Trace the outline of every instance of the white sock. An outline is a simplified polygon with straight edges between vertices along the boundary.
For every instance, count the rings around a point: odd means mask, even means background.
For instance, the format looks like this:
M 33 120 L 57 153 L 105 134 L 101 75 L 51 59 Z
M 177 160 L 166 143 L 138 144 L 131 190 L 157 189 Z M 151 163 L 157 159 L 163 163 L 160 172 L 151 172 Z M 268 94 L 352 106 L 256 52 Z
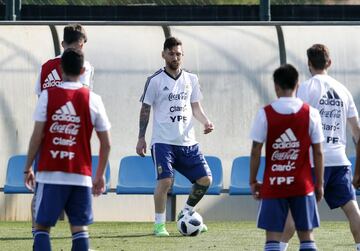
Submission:
M 190 206 L 187 204 L 185 204 L 183 211 L 185 210 L 190 211 L 190 212 L 194 210 L 194 207 Z
M 289 244 L 284 242 L 280 242 L 280 251 L 286 251 L 287 249 Z
M 356 243 L 356 251 L 360 251 L 360 243 Z
M 155 213 L 155 224 L 164 223 L 165 223 L 166 219 L 166 215 L 165 212 L 163 213 Z

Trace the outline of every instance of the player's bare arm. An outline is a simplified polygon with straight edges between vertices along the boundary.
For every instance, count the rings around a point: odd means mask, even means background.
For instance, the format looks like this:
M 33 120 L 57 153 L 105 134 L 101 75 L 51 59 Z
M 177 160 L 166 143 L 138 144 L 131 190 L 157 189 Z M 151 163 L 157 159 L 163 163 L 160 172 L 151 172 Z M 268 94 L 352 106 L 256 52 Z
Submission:
M 320 143 L 316 144 L 312 144 L 312 148 L 314 160 L 314 166 L 316 181 L 315 186 L 315 190 L 316 198 L 318 202 L 322 199 L 323 195 L 323 186 L 324 166 L 323 157 L 322 144 Z
M 28 149 L 28 151 L 26 163 L 24 169 L 25 178 L 24 179 L 25 184 L 28 189 L 33 190 L 35 186 L 35 178 L 34 173 L 32 168 L 32 164 L 38 151 L 40 147 L 43 135 L 44 128 L 45 126 L 45 122 L 35 122 L 35 123 L 32 135 L 30 141 Z
M 360 130 L 359 121 L 358 117 L 350 117 L 352 118 L 348 118 L 347 120 L 350 126 L 352 134 L 353 139 L 355 143 L 357 143 L 359 139 L 360 135 Z
M 99 156 L 99 160 L 97 170 L 95 177 L 93 181 L 93 193 L 96 197 L 97 196 L 101 195 L 105 190 L 105 179 L 104 175 L 111 147 L 109 131 L 104 131 L 100 132 L 97 132 L 97 135 L 100 142 Z
M 146 130 L 148 125 L 150 115 L 151 107 L 150 105 L 143 103 L 140 111 L 139 128 L 138 142 L 136 148 L 136 150 L 137 154 L 143 157 L 145 156 L 147 147 L 145 139 Z
M 214 130 L 214 126 L 212 122 L 208 119 L 202 107 L 200 102 L 193 102 L 195 103 L 191 103 L 192 111 L 193 115 L 198 121 L 204 125 L 204 134 L 207 134 L 213 131 Z
M 253 141 L 251 150 L 250 169 L 250 174 L 249 183 L 251 187 L 252 194 L 255 200 L 256 199 L 260 199 L 260 191 L 261 185 L 256 179 L 256 178 L 260 164 L 261 151 L 262 149 L 263 143 L 258 143 L 260 142 Z
M 354 174 L 352 183 L 356 189 L 359 189 L 360 185 L 360 144 L 357 144 L 356 147 L 356 160 Z

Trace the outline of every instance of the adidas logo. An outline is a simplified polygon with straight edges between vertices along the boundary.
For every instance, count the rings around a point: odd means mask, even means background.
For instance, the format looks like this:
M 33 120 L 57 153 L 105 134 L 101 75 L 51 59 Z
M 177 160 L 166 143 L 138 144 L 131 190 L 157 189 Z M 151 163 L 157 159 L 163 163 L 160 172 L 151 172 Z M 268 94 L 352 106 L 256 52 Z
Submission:
M 45 89 L 51 87 L 57 86 L 62 80 L 59 75 L 55 68 L 50 73 L 45 80 L 45 83 L 43 85 L 43 89 Z
M 71 101 L 68 101 L 67 103 L 57 110 L 56 111 L 52 116 L 52 120 L 55 121 L 65 121 L 69 122 L 78 123 L 80 122 L 80 117 L 78 116 L 76 116 L 76 112 L 73 105 Z
M 343 102 L 340 98 L 338 94 L 336 93 L 334 89 L 330 88 L 327 92 L 327 93 L 323 95 L 319 102 L 320 105 L 324 105 L 337 106 L 343 107 Z
M 296 148 L 300 147 L 300 143 L 297 139 L 291 128 L 287 128 L 284 133 L 281 134 L 279 138 L 276 139 L 272 146 L 274 150 L 275 149 L 281 149 L 292 148 Z
M 163 89 L 163 91 L 168 91 L 169 89 L 166 85 Z

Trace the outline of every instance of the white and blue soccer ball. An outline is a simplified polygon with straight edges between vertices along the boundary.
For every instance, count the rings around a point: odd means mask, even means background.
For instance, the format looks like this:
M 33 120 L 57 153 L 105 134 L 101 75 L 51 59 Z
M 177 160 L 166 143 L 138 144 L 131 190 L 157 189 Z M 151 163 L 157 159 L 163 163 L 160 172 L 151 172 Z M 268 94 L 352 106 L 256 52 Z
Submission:
M 183 215 L 181 215 L 177 222 L 177 227 L 180 233 L 185 236 L 195 236 L 199 235 L 202 229 L 203 225 L 203 221 L 202 216 L 198 213 L 194 211 L 188 212 L 190 211 L 185 211 Z

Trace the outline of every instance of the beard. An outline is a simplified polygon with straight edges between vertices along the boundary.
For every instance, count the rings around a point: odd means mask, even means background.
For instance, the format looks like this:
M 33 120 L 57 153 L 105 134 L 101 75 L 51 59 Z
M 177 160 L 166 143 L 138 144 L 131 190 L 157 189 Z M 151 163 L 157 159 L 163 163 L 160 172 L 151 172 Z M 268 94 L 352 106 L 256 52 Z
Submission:
M 179 69 L 180 65 L 180 62 L 176 61 L 174 61 L 170 63 L 169 62 L 168 66 L 171 70 L 175 70 L 174 71 Z

